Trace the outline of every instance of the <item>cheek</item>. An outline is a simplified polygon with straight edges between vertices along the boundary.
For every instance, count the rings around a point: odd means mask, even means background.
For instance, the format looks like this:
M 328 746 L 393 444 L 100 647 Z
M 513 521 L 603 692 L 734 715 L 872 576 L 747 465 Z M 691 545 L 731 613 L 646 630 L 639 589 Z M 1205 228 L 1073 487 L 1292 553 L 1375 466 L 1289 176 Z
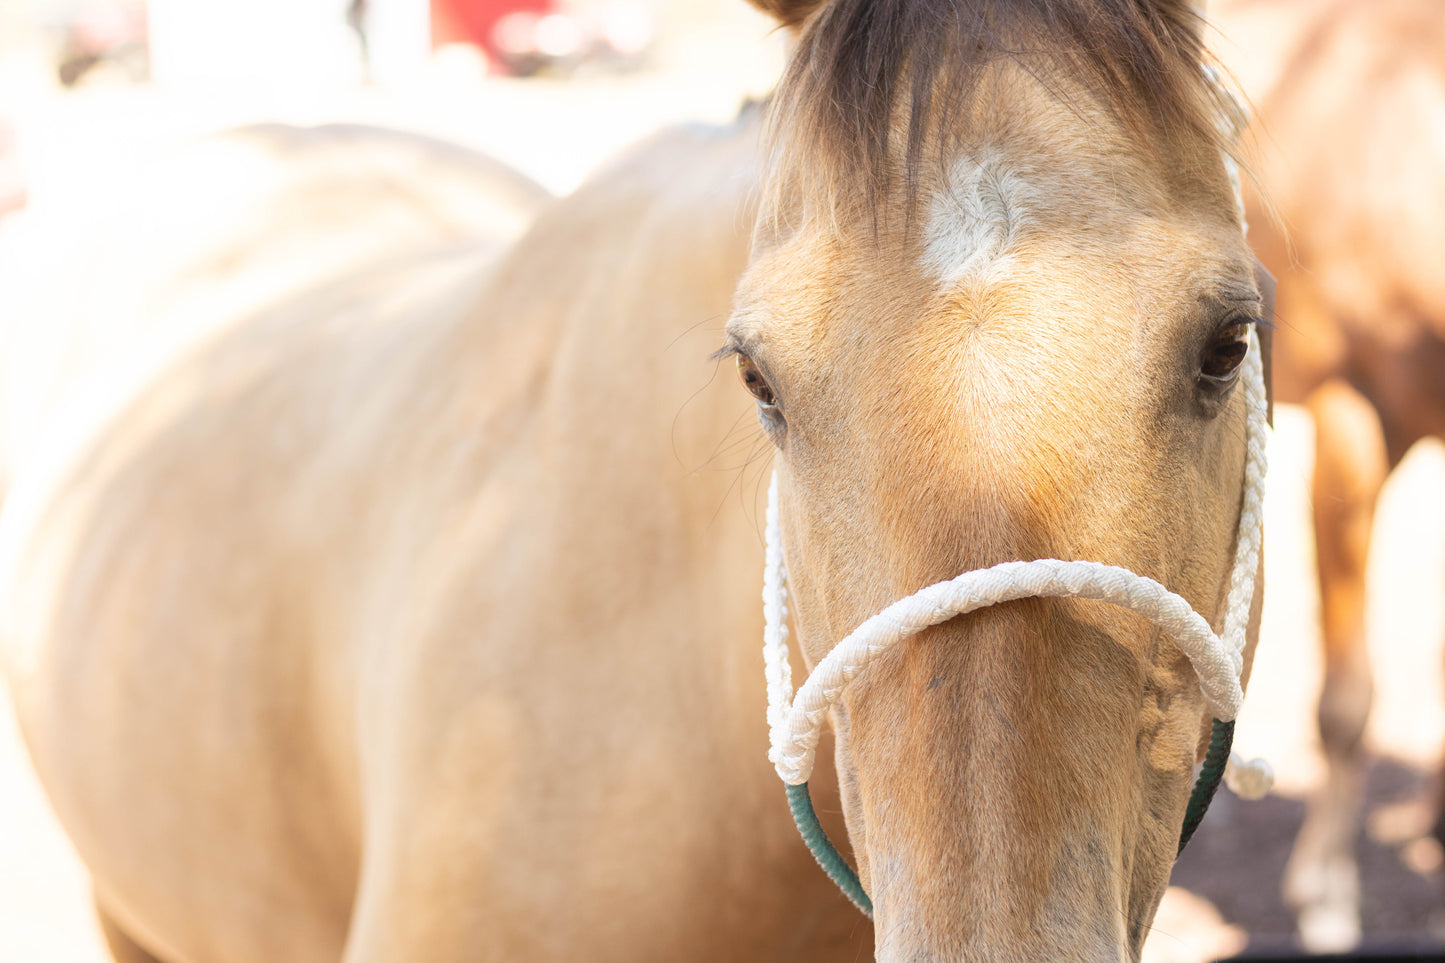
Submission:
M 1209 737 L 1209 715 L 1192 668 L 1174 646 L 1162 641 L 1156 644 L 1153 663 L 1146 666 L 1145 687 L 1140 705 L 1136 748 L 1139 798 L 1130 809 L 1137 823 L 1131 828 L 1141 852 L 1173 856 L 1183 822 L 1186 805 L 1193 782 L 1193 769 L 1203 740 Z M 1147 903 L 1158 895 L 1141 890 L 1130 895 Z
M 847 499 L 836 496 L 810 499 L 806 507 L 795 498 L 789 498 L 786 486 L 780 496 L 781 528 L 787 572 L 790 612 L 800 645 L 810 668 L 862 621 L 896 599 L 887 596 L 887 587 L 881 584 L 876 564 L 869 564 L 870 554 L 863 550 L 869 538 L 865 513 Z
M 867 823 L 860 790 L 858 772 L 851 750 L 851 716 L 848 707 L 850 697 L 846 696 L 835 710 L 831 720 L 835 741 L 834 759 L 842 810 L 856 866 L 863 884 L 872 891 L 876 878 L 868 856 L 866 827 Z
M 1233 566 L 1244 494 L 1243 416 L 1234 419 L 1232 411 L 1210 426 L 1206 459 L 1197 464 L 1198 477 L 1189 505 L 1195 536 L 1185 548 L 1193 564 L 1181 575 L 1182 587 L 1176 590 L 1190 598 L 1197 610 L 1213 621 L 1221 613 L 1230 573 Z
M 788 615 L 797 645 L 809 670 L 827 653 L 833 644 L 824 589 L 830 580 L 827 574 L 828 553 L 820 550 L 808 517 L 791 493 L 791 487 L 780 477 L 779 510 L 786 584 Z
M 1163 787 L 1171 791 L 1180 778 L 1189 774 L 1194 761 L 1199 738 L 1199 723 L 1205 716 L 1206 710 L 1193 667 L 1182 653 L 1168 641 L 1158 639 L 1146 670 L 1138 730 L 1139 763 L 1147 786 Z

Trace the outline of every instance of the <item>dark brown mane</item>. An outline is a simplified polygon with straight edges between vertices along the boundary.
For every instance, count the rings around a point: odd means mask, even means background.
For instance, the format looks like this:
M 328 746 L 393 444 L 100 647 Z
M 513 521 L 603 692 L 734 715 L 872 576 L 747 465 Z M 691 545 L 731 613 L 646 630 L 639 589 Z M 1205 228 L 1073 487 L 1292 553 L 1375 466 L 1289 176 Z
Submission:
M 1220 125 L 1225 118 L 1240 126 L 1237 106 L 1202 75 L 1201 20 L 1188 3 L 1176 0 L 831 0 L 808 22 L 774 104 L 774 142 L 824 180 L 834 198 L 842 192 L 866 198 L 875 214 L 892 176 L 903 175 L 910 207 L 926 145 L 940 141 L 946 149 L 984 66 L 1002 59 L 1013 60 L 1047 83 L 1052 76 L 1066 75 L 1084 83 L 1146 149 L 1162 153 L 1203 142 L 1230 151 L 1233 139 Z M 907 147 L 901 150 L 891 131 L 900 115 L 906 115 Z

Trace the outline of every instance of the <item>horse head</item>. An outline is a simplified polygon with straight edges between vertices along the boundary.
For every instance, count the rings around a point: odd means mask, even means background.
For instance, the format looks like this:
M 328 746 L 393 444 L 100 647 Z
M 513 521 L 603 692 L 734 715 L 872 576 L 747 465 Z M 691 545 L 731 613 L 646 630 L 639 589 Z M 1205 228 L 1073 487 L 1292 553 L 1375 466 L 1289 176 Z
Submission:
M 895 600 L 962 573 L 1020 559 L 1088 560 L 1125 568 L 1163 584 L 1219 629 L 1229 595 L 1246 460 L 1245 364 L 1263 305 L 1227 169 L 1238 112 L 1203 69 L 1198 15 L 1187 3 L 848 0 L 790 3 L 758 3 L 800 31 L 791 66 L 771 105 L 771 151 L 750 264 L 736 295 L 727 340 L 775 452 L 782 547 L 792 591 L 792 618 L 807 664 L 816 665 L 856 626 Z M 1131 612 L 1079 598 L 1021 598 L 948 619 L 901 641 L 861 672 L 832 708 L 836 761 L 857 872 L 874 908 L 878 959 L 1136 959 L 1176 855 L 1195 765 L 1209 738 L 1211 712 L 1190 659 L 1168 634 Z

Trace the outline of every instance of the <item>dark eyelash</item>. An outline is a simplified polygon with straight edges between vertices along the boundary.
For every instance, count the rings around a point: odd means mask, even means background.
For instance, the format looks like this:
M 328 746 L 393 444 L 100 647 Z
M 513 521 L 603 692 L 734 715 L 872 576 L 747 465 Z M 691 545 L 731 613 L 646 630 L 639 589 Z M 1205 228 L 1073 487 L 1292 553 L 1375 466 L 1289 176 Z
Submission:
M 730 339 L 724 345 L 707 357 L 709 362 L 720 362 L 733 357 L 741 356 L 743 353 L 741 346 L 737 341 Z
M 1253 324 L 1261 331 L 1272 331 L 1276 326 L 1272 315 L 1267 318 L 1264 313 L 1264 303 L 1258 298 L 1238 299 L 1237 313 L 1231 314 L 1221 328 L 1236 324 Z
M 1254 326 L 1261 332 L 1273 328 L 1273 324 L 1253 313 L 1247 312 L 1242 312 L 1238 314 L 1229 316 L 1214 332 L 1213 337 L 1219 337 L 1231 328 L 1239 325 Z

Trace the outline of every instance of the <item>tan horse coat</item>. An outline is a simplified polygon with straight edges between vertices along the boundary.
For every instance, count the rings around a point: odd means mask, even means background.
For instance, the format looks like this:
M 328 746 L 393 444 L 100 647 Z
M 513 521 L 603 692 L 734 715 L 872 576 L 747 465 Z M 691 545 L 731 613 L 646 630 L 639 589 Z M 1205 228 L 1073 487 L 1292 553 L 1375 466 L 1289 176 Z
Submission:
M 868 929 L 797 844 L 765 747 L 757 656 L 760 548 L 728 443 L 748 403 L 707 364 L 744 259 L 756 129 L 752 123 L 731 131 L 674 134 L 618 165 L 540 223 L 500 265 L 464 253 L 380 271 L 279 308 L 199 349 L 115 413 L 107 431 L 38 467 L 15 494 L 7 544 L 33 546 L 9 596 L 10 638 L 53 640 L 18 659 L 16 698 L 43 782 L 94 875 L 103 910 L 161 960 L 637 959 L 823 959 L 868 943 Z

